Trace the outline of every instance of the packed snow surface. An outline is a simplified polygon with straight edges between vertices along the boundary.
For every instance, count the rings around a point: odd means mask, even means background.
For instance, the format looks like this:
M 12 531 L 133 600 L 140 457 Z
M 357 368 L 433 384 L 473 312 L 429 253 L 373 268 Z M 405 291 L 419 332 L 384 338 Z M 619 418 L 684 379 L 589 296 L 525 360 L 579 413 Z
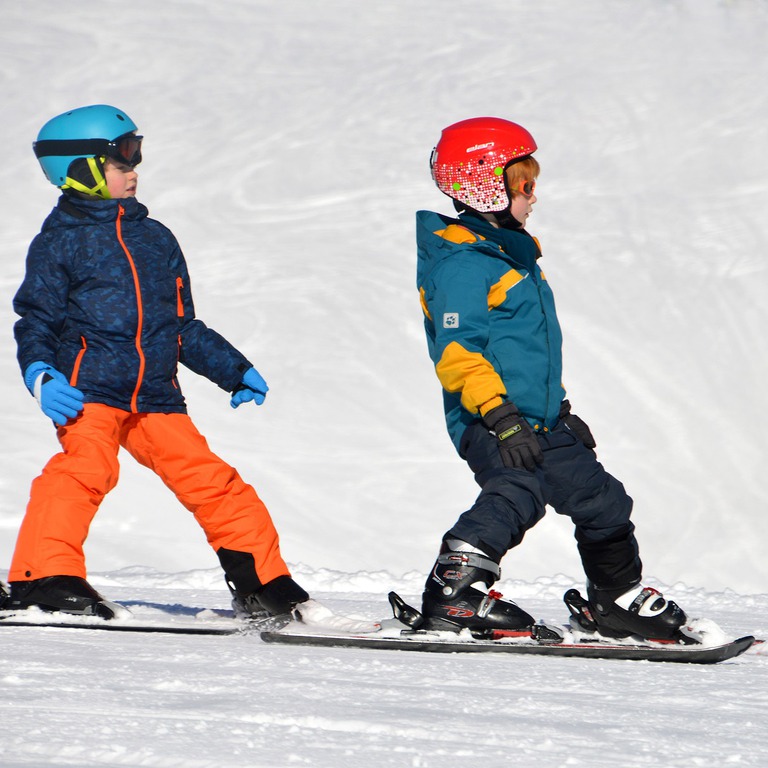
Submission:
M 691 615 L 712 618 L 730 635 L 768 635 L 765 383 L 768 379 L 768 98 L 768 5 L 762 0 L 545 0 L 326 2 L 262 0 L 68 3 L 0 1 L 1 210 L 0 393 L 4 462 L 0 477 L 0 567 L 9 564 L 31 481 L 57 448 L 54 433 L 22 385 L 15 359 L 11 300 L 22 279 L 26 247 L 57 198 L 31 153 L 31 142 L 48 117 L 87 103 L 114 103 L 129 113 L 145 137 L 138 196 L 178 236 L 190 266 L 198 315 L 246 353 L 271 385 L 265 405 L 229 409 L 227 394 L 189 373 L 181 376 L 191 415 L 214 449 L 251 480 L 273 513 L 296 579 L 335 610 L 371 619 L 387 615 L 386 593 L 393 588 L 415 603 L 442 534 L 474 499 L 477 488 L 444 432 L 439 387 L 426 353 L 415 281 L 414 213 L 417 209 L 452 210 L 429 179 L 427 160 L 443 126 L 467 117 L 493 114 L 523 123 L 536 137 L 542 169 L 530 231 L 540 239 L 564 330 L 565 382 L 574 410 L 593 428 L 601 461 L 630 491 L 648 582 L 669 592 Z M 716 667 L 491 656 L 468 657 L 267 646 L 254 637 L 182 637 L 0 627 L 0 766 L 149 766 L 153 768 L 356 768 L 535 765 L 541 768 L 714 768 L 768 765 L 766 657 L 753 653 Z M 195 614 L 229 607 L 220 571 L 198 528 L 157 478 L 125 457 L 120 485 L 103 504 L 86 547 L 91 579 L 106 595 L 135 609 Z M 551 513 L 503 563 L 502 591 L 540 618 L 563 621 L 562 592 L 583 582 L 569 522 Z
M 0 746 L 2 766 L 148 766 L 164 768 L 316 768 L 484 766 L 502 768 L 513 763 L 591 768 L 765 766 L 768 656 L 749 651 L 739 659 L 714 666 L 489 655 L 472 656 L 267 645 L 252 635 L 215 637 L 134 634 L 0 626 L 3 739 Z M 229 607 L 218 569 L 167 574 L 144 568 L 131 568 L 92 576 L 94 585 L 141 616 L 206 620 Z M 385 593 L 393 588 L 410 601 L 417 602 L 424 576 L 414 571 L 399 578 L 385 572 L 346 573 L 298 567 L 295 574 L 319 600 L 342 614 L 371 619 L 388 617 Z M 704 615 L 716 616 L 722 629 L 733 637 L 749 630 L 768 634 L 768 597 L 705 592 L 676 585 L 674 592 L 683 603 Z M 562 576 L 500 584 L 540 619 L 562 621 L 565 608 L 558 600 L 573 581 Z

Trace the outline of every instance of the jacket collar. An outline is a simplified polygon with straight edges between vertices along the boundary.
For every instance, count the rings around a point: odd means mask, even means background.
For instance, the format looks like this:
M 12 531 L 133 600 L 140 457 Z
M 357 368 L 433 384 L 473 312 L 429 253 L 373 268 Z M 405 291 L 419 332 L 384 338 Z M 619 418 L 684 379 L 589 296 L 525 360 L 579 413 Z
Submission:
M 534 263 L 541 255 L 537 241 L 521 226 L 516 229 L 508 229 L 495 227 L 485 219 L 476 215 L 462 213 L 458 216 L 462 224 L 476 233 L 500 246 L 511 257 L 520 258 L 523 253 L 528 253 L 530 248 L 529 242 L 535 249 Z M 521 237 L 526 245 L 521 249 Z
M 140 220 L 148 215 L 147 208 L 132 197 L 117 200 L 111 199 L 84 198 L 68 194 L 62 194 L 51 216 L 58 223 L 73 225 L 80 223 L 84 224 L 105 223 L 111 222 L 117 219 L 120 208 L 123 207 L 123 221 Z

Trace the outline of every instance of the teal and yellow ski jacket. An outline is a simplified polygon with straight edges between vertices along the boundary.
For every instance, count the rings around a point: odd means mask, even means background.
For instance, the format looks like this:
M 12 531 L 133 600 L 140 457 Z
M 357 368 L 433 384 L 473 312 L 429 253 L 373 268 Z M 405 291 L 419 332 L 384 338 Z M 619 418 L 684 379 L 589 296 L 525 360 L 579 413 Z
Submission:
M 503 402 L 513 402 L 537 432 L 554 428 L 565 393 L 562 383 L 562 337 L 551 289 L 537 261 L 541 254 L 537 241 L 524 230 L 497 229 L 480 217 L 462 214 L 456 219 L 427 211 L 417 212 L 417 279 L 430 355 L 443 388 L 447 428 L 457 450 L 466 427 Z

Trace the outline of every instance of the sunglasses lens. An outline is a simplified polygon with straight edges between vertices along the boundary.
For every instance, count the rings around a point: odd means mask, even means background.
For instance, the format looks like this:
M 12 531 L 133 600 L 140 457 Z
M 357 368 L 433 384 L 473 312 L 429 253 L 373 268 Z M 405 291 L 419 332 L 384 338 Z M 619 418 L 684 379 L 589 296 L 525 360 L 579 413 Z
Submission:
M 514 194 L 519 194 L 529 199 L 534 193 L 536 186 L 536 180 L 520 180 L 510 184 L 510 191 Z
M 141 145 L 143 137 L 131 134 L 119 138 L 113 143 L 114 158 L 132 167 L 139 164 L 142 158 L 141 153 Z

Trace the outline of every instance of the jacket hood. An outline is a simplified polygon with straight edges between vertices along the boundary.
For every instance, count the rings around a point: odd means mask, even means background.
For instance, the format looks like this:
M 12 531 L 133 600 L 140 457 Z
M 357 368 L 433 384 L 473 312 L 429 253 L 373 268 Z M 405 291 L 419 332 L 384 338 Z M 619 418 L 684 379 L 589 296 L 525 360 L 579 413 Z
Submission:
M 417 267 L 417 287 L 424 285 L 429 274 L 435 266 L 458 250 L 465 247 L 466 243 L 454 242 L 441 236 L 442 232 L 450 226 L 456 226 L 467 229 L 467 224 L 459 218 L 454 218 L 426 210 L 416 212 Z M 498 246 L 488 242 L 489 253 L 498 253 Z M 486 244 L 481 240 L 474 245 L 482 248 Z
M 489 222 L 477 216 L 462 214 L 456 218 L 425 210 L 417 212 L 417 287 L 424 285 L 429 274 L 437 264 L 458 250 L 466 248 L 468 244 L 492 256 L 499 257 L 501 248 L 506 260 L 513 264 L 532 271 L 536 261 L 541 254 L 534 238 L 524 229 L 508 230 L 495 227 Z M 443 237 L 442 232 L 453 225 L 467 231 L 467 238 L 457 241 Z

